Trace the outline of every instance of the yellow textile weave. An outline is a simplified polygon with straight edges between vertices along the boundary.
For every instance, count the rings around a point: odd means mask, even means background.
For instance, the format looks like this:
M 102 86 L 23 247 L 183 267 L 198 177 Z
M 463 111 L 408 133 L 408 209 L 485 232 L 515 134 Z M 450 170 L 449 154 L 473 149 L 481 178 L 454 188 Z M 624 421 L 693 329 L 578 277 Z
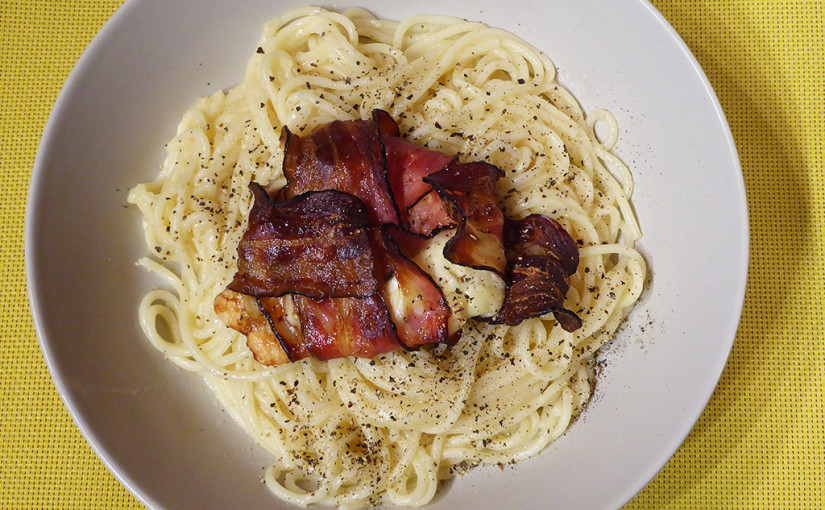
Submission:
M 817 1 L 653 1 L 682 36 L 710 78 L 729 121 L 741 159 L 750 209 L 751 263 L 743 317 L 731 356 L 714 396 L 688 439 L 653 481 L 626 508 L 825 508 L 825 287 L 825 32 L 825 4 Z M 52 1 L 2 0 L 0 7 L 0 265 L 0 314 L 0 405 L 0 508 L 140 508 L 140 504 L 105 468 L 76 429 L 52 383 L 41 354 L 29 310 L 24 271 L 23 238 L 25 204 L 35 152 L 51 106 L 78 56 L 123 0 L 72 0 Z

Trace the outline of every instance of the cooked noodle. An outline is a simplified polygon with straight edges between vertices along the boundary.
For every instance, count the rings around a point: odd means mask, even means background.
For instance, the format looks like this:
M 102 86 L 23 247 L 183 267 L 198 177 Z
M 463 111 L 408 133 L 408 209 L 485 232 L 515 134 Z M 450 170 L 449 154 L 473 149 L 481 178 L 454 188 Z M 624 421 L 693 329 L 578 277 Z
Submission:
M 362 9 L 337 13 L 307 6 L 268 22 L 240 85 L 199 100 L 185 113 L 157 179 L 131 189 L 128 200 L 142 211 L 146 242 L 153 254 L 139 262 L 167 284 L 147 294 L 139 307 L 140 322 L 149 341 L 174 363 L 202 375 L 226 409 L 275 459 L 264 475 L 267 486 L 280 497 L 297 505 L 320 503 L 351 508 L 382 501 L 418 507 L 432 500 L 440 480 L 469 465 L 507 463 L 532 457 L 564 432 L 591 395 L 592 363 L 596 350 L 609 340 L 642 291 L 646 268 L 633 243 L 641 236 L 629 202 L 633 186 L 629 170 L 610 151 L 619 136 L 615 119 L 606 111 L 584 113 L 569 92 L 557 83 L 553 63 L 545 56 L 508 33 L 479 24 L 438 16 L 416 16 L 400 23 L 379 20 Z M 212 302 L 234 275 L 236 251 L 251 203 L 248 182 L 284 184 L 279 136 L 282 125 L 299 134 L 336 119 L 368 118 L 374 107 L 389 111 L 408 139 L 467 161 L 485 160 L 506 171 L 497 191 L 506 214 L 517 219 L 536 212 L 557 219 L 580 244 L 581 261 L 565 303 L 584 320 L 582 329 L 566 333 L 550 315 L 510 327 L 467 321 L 459 344 L 413 352 L 397 351 L 372 359 L 307 360 L 266 368 L 254 360 L 243 335 L 226 327 L 215 315 Z M 449 303 L 464 319 L 500 304 L 500 281 L 438 260 L 437 252 L 421 264 L 443 285 L 464 289 L 465 301 Z

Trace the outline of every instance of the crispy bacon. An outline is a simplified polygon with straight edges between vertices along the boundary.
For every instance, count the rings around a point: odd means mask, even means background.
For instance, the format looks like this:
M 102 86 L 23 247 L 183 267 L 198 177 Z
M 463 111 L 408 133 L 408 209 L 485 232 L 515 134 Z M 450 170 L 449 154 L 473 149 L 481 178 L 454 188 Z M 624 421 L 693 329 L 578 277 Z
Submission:
M 293 296 L 283 296 L 281 297 L 266 297 L 258 299 L 259 308 L 267 319 L 272 330 L 288 357 L 289 361 L 295 361 L 311 356 L 304 343 L 301 322 L 294 323 L 291 319 L 287 306 L 288 301 L 293 300 L 291 309 L 295 308 Z
M 250 184 L 255 199 L 247 228 L 238 248 L 238 270 L 227 290 L 216 298 L 215 309 L 227 325 L 247 335 L 247 343 L 260 363 L 279 364 L 312 356 L 323 360 L 346 356 L 370 357 L 402 348 L 415 349 L 431 343 L 454 342 L 461 331 L 451 338 L 448 328 L 451 311 L 442 292 L 425 271 L 411 261 L 432 235 L 449 228 L 456 231 L 444 248 L 444 257 L 454 263 L 491 271 L 503 277 L 507 285 L 504 305 L 490 322 L 510 325 L 551 312 L 567 332 L 582 327 L 578 315 L 563 307 L 571 276 L 578 266 L 578 246 L 556 221 L 538 214 L 519 221 L 507 220 L 495 200 L 495 186 L 502 173 L 496 166 L 481 162 L 461 163 L 451 156 L 417 146 L 401 137 L 399 127 L 388 113 L 375 109 L 371 120 L 337 121 L 317 127 L 304 138 L 284 129 L 281 136 L 285 149 L 283 170 L 288 184 L 277 192 L 277 204 L 259 184 Z
M 512 259 L 521 254 L 527 253 L 534 246 L 539 248 L 558 260 L 567 276 L 575 273 L 579 263 L 579 255 L 578 246 L 568 232 L 556 221 L 544 215 L 533 214 L 520 221 L 508 220 L 504 232 L 504 239 L 508 252 L 508 258 Z
M 291 198 L 306 192 L 333 189 L 351 194 L 361 199 L 367 208 L 370 222 L 374 224 L 389 223 L 399 223 L 399 214 L 389 188 L 386 157 L 379 133 L 378 121 L 355 120 L 351 121 L 336 121 L 316 127 L 308 137 L 301 137 L 284 127 L 281 135 L 286 150 L 282 168 L 288 184 L 281 190 L 282 198 Z
M 502 174 L 501 170 L 494 166 L 483 162 L 463 163 L 453 162 L 446 169 L 425 177 L 424 181 L 432 185 L 447 206 L 447 210 L 450 216 L 457 225 L 456 233 L 445 247 L 444 255 L 450 262 L 476 268 L 492 270 L 500 275 L 504 275 L 507 262 L 504 251 L 503 238 L 504 215 L 495 200 L 495 184 Z
M 536 214 L 519 221 L 508 220 L 505 225 L 504 236 L 507 247 L 508 268 L 506 277 L 507 287 L 504 304 L 494 322 L 515 326 L 526 319 L 552 312 L 562 328 L 569 332 L 574 331 L 582 326 L 582 321 L 575 313 L 564 308 L 564 300 L 569 288 L 569 277 L 575 273 L 579 261 L 578 248 L 575 242 L 559 223 L 546 216 Z
M 320 299 L 327 297 L 364 297 L 372 295 L 377 290 L 377 282 L 372 275 L 373 262 L 366 230 L 369 225 L 366 210 L 360 200 L 349 194 L 336 191 L 308 192 L 279 204 L 273 203 L 264 189 L 254 182 L 250 185 L 255 201 L 250 213 L 249 224 L 238 247 L 238 270 L 228 289 L 258 297 L 276 297 L 292 292 Z

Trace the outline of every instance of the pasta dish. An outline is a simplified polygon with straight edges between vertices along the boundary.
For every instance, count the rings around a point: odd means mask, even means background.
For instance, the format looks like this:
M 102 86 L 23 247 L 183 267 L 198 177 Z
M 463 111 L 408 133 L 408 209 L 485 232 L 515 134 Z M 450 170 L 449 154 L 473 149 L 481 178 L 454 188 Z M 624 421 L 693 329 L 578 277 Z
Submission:
M 140 209 L 149 255 L 139 261 L 160 283 L 142 299 L 138 313 L 145 336 L 167 359 L 187 370 L 200 373 L 225 409 L 274 459 L 263 475 L 267 487 L 280 498 L 300 506 L 316 503 L 351 509 L 381 503 L 418 507 L 432 500 L 441 482 L 477 464 L 501 465 L 526 460 L 560 437 L 588 402 L 593 390 L 593 363 L 597 350 L 610 340 L 643 291 L 647 265 L 634 246 L 641 234 L 630 203 L 634 183 L 626 165 L 610 151 L 620 136 L 615 118 L 603 109 L 585 113 L 571 94 L 559 84 L 550 58 L 509 33 L 474 22 L 424 14 L 399 22 L 382 20 L 359 8 L 338 12 L 305 6 L 267 22 L 239 85 L 197 100 L 182 118 L 156 179 L 130 189 L 129 202 Z M 385 349 L 375 356 L 303 357 L 269 363 L 253 350 L 252 338 L 228 326 L 216 311 L 216 303 L 238 271 L 238 253 L 255 201 L 265 201 L 253 182 L 273 192 L 289 186 L 283 132 L 300 141 L 331 122 L 367 120 L 379 110 L 396 121 L 399 138 L 464 163 L 481 162 L 502 171 L 491 190 L 503 214 L 517 222 L 538 214 L 563 227 L 578 249 L 578 262 L 568 279 L 561 308 L 511 324 L 496 320 L 509 288 L 497 272 L 452 262 L 443 255 L 454 231 L 434 231 L 413 261 L 439 286 L 449 308 L 449 328 L 456 341 L 410 349 Z M 297 300 L 287 299 L 280 305 L 286 321 L 295 321 Z M 571 314 L 580 322 L 568 327 Z

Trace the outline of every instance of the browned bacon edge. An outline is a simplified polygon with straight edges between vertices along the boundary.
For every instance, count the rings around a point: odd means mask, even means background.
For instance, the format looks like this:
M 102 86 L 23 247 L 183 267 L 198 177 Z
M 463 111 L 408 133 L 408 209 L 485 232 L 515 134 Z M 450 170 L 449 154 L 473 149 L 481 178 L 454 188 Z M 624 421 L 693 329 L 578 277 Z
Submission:
M 254 297 L 226 289 L 215 297 L 214 308 L 219 318 L 229 327 L 247 336 L 247 344 L 257 361 L 266 365 L 280 365 L 297 359 L 289 356 L 288 351 L 283 348 L 282 343 L 273 330 L 271 323 L 261 312 Z
M 539 316 L 552 312 L 562 328 L 570 333 L 582 327 L 582 320 L 573 312 L 564 307 L 564 300 L 569 288 L 570 276 L 575 273 L 579 262 L 578 247 L 567 231 L 556 221 L 546 216 L 535 214 L 521 220 L 509 220 L 505 223 L 504 234 L 508 260 L 505 300 L 497 316 L 492 322 L 515 326 L 525 319 Z
M 495 200 L 495 186 L 502 173 L 497 167 L 483 162 L 461 163 L 453 162 L 445 169 L 425 177 L 424 181 L 431 185 L 442 199 L 448 213 L 457 226 L 456 234 L 445 244 L 444 257 L 451 262 L 479 269 L 490 270 L 503 277 L 507 266 L 503 240 L 504 215 Z
M 302 323 L 293 324 L 289 319 L 286 307 L 286 299 L 296 299 L 290 296 L 282 296 L 280 297 L 270 297 L 258 298 L 258 304 L 259 308 L 268 321 L 272 331 L 281 348 L 286 354 L 289 360 L 293 362 L 310 356 L 310 352 L 306 347 L 303 340 Z

